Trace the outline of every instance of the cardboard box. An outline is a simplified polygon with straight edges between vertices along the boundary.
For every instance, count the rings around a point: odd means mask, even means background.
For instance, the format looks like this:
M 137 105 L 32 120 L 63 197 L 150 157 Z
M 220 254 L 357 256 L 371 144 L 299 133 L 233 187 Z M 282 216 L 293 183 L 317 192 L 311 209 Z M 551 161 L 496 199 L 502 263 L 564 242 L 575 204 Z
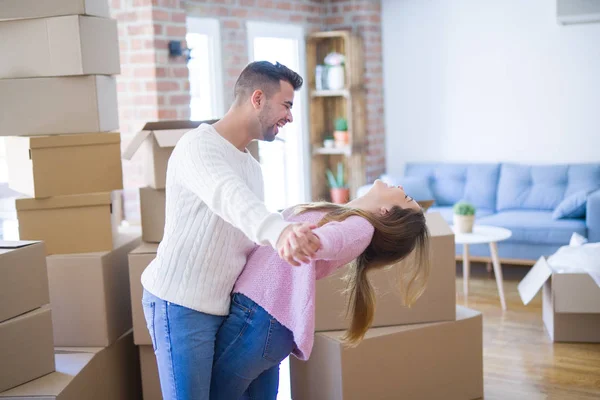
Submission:
M 430 238 L 432 259 L 430 272 L 426 290 L 411 308 L 402 306 L 401 297 L 396 284 L 398 275 L 397 266 L 391 268 L 370 273 L 369 278 L 376 290 L 376 311 L 372 327 L 390 326 L 403 324 L 446 321 L 455 320 L 456 299 L 455 276 L 456 272 L 454 234 L 448 225 L 439 213 L 426 213 L 427 223 L 430 233 Z M 343 292 L 347 286 L 342 278 L 348 271 L 344 268 L 332 275 L 316 282 L 315 317 L 315 331 L 323 331 L 344 330 L 350 326 L 350 319 L 345 318 L 346 312 L 347 296 Z
M 11 136 L 86 133 L 113 131 L 119 127 L 116 82 L 114 77 L 95 75 L 45 78 L 0 79 L 0 136 Z
M 143 185 L 156 189 L 164 189 L 165 185 L 168 160 L 178 140 L 187 132 L 192 129 L 196 128 L 203 123 L 213 123 L 217 120 L 205 121 L 192 121 L 182 120 L 180 121 L 171 121 L 153 122 L 147 123 L 139 133 L 137 133 L 128 145 L 123 153 L 123 159 L 131 160 L 135 154 L 139 152 L 144 170 Z
M 128 254 L 141 243 L 138 235 L 119 235 L 117 249 L 107 252 L 59 255 L 54 255 L 47 258 L 49 283 L 55 346 L 108 346 L 113 343 L 122 335 L 132 329 L 128 264 Z
M 587 342 L 600 343 L 600 288 L 586 272 L 571 272 L 563 273 L 552 268 L 544 257 L 540 257 L 536 263 L 518 285 L 518 290 L 524 304 L 528 304 L 543 287 L 543 303 L 542 308 L 543 321 L 551 339 L 555 342 Z
M 142 238 L 144 242 L 155 243 L 159 243 L 162 239 L 164 231 L 165 219 L 165 206 L 166 204 L 165 189 L 154 189 L 147 187 L 145 188 L 140 188 L 139 194 L 140 196 L 141 221 L 142 231 Z
M 110 14 L 109 6 L 107 0 L 46 0 L 42 1 L 36 0 L 0 0 L 0 20 L 5 19 L 14 19 L 37 18 L 67 15 L 88 15 L 109 18 Z
M 118 225 L 116 218 L 117 213 L 112 213 L 112 196 L 114 192 L 99 193 L 54 197 L 43 199 L 24 198 L 15 200 L 19 224 L 20 240 L 43 240 L 46 245 L 47 255 L 58 254 L 66 254 L 111 251 L 114 247 L 114 241 L 117 237 Z
M 152 346 L 139 346 L 140 359 L 142 382 L 143 400 L 163 400 L 161 390 L 158 369 L 155 354 Z
M 6 147 L 11 150 L 7 154 L 9 188 L 32 197 L 41 198 L 56 196 L 103 192 L 123 189 L 123 182 L 119 132 L 113 133 L 101 133 L 27 137 L 6 137 Z
M 11 56 L 0 58 L 0 79 L 87 75 L 115 75 L 120 73 L 119 45 L 116 20 L 85 16 L 72 15 L 68 16 L 0 22 L 0 53 Z
M 0 241 L 0 323 L 7 320 L 40 307 L 50 302 L 49 297 L 48 281 L 46 265 L 46 253 L 44 243 L 40 242 L 12 241 Z
M 50 306 L 45 306 L 4 322 L 0 323 L 0 392 L 17 386 L 55 371 L 51 313 Z
M 153 345 L 148 331 L 141 301 L 143 294 L 143 287 L 141 283 L 141 276 L 144 270 L 156 256 L 158 244 L 143 243 L 129 254 L 129 275 L 131 298 L 131 305 L 134 336 L 134 343 L 137 345 Z
M 101 348 L 57 348 L 55 356 L 56 360 L 56 372 L 50 374 L 0 394 L 0 399 L 6 400 L 129 400 L 141 398 L 140 375 L 137 348 L 133 345 L 131 331 L 109 347 Z
M 462 307 L 456 307 L 457 321 L 370 329 L 362 343 L 354 348 L 345 348 L 340 340 L 342 332 L 316 333 L 314 347 L 310 358 L 306 363 L 290 356 L 292 398 L 296 400 L 335 400 L 394 399 L 428 400 L 432 399 L 457 400 L 483 398 L 483 364 L 482 317 L 479 312 Z

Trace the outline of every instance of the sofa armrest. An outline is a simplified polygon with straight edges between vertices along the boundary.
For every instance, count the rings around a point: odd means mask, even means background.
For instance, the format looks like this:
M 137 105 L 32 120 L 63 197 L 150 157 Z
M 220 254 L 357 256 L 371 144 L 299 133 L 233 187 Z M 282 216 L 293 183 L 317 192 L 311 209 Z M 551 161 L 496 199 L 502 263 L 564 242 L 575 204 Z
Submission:
M 586 223 L 588 230 L 588 242 L 600 242 L 600 190 L 596 190 L 589 195 L 587 200 L 586 213 Z

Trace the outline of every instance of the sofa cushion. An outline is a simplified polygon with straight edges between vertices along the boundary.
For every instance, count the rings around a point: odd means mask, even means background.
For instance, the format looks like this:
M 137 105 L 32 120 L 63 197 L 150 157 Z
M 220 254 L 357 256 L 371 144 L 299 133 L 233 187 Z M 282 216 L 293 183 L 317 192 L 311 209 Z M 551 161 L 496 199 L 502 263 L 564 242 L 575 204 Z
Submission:
M 509 163 L 501 165 L 496 207 L 497 211 L 522 209 L 537 210 L 554 210 L 564 198 L 582 190 L 591 190 L 600 187 L 600 164 L 554 165 L 522 165 Z
M 564 199 L 554 210 L 552 215 L 553 219 L 576 218 L 581 218 L 585 217 L 586 206 L 587 202 L 587 197 L 591 191 L 589 190 L 581 190 L 574 193 Z
M 431 163 L 407 163 L 405 170 L 405 176 L 427 177 L 430 182 L 430 186 L 434 196 L 435 204 L 439 206 L 450 206 L 461 200 L 470 201 L 476 208 L 495 209 L 496 203 L 496 196 L 500 166 L 496 164 L 483 163 L 477 164 Z
M 449 225 L 453 224 L 453 206 L 433 206 L 428 209 L 428 212 L 439 212 L 444 219 Z M 493 214 L 494 212 L 493 210 L 478 208 L 476 211 L 476 219 Z
M 476 222 L 476 224 L 497 226 L 507 228 L 512 231 L 511 242 L 526 242 L 542 244 L 565 244 L 569 243 L 571 237 L 574 232 L 587 237 L 587 228 L 583 219 L 569 219 L 553 220 L 551 211 L 516 210 L 518 211 L 505 211 L 480 218 Z

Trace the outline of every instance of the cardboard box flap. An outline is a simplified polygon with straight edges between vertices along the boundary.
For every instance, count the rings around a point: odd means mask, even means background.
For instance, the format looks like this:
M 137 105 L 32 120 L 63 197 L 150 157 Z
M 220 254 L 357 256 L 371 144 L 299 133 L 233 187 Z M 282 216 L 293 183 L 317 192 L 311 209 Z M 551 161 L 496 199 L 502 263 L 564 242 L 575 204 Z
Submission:
M 600 288 L 587 272 L 575 273 L 559 273 L 555 272 L 552 279 L 552 290 L 554 293 L 554 311 L 558 313 L 571 313 L 582 314 L 587 313 L 596 314 L 600 314 Z
M 132 251 L 131 250 L 130 254 L 154 254 L 157 252 L 159 244 L 157 243 L 142 243 L 142 244 Z
M 122 158 L 127 160 L 131 160 L 134 155 L 141 146 L 142 144 L 151 133 L 152 132 L 146 131 L 141 131 L 136 134 L 131 140 L 125 149 L 122 154 Z
M 22 198 L 16 200 L 15 204 L 18 211 L 25 211 L 45 209 L 52 209 L 93 206 L 106 205 L 111 205 L 111 192 L 106 192 L 104 193 L 99 193 L 53 197 L 41 199 L 29 198 Z
M 51 148 L 78 146 L 98 145 L 105 144 L 115 144 L 120 143 L 120 133 L 116 132 L 108 132 L 106 133 L 88 133 L 80 134 L 58 135 L 41 136 L 31 137 L 14 137 L 15 140 L 28 140 L 30 149 Z
M 542 288 L 544 284 L 552 275 L 552 270 L 544 257 L 542 255 L 523 279 L 518 283 L 518 292 L 524 304 L 527 305 L 536 295 Z
M 10 241 L 0 240 L 0 250 L 4 250 L 4 249 L 11 250 L 12 250 L 28 246 L 33 244 L 40 243 L 40 241 Z M 0 252 L 1 255 L 1 251 Z
M 94 357 L 94 354 L 86 353 L 73 353 L 63 354 L 57 353 L 55 357 L 56 372 L 54 372 L 4 392 L 0 393 L 0 398 L 22 398 L 20 397 L 31 398 L 38 397 L 46 399 L 50 396 L 56 397 L 64 391 L 78 373 L 84 369 Z
M 430 236 L 453 236 L 454 233 L 448 224 L 444 219 L 439 212 L 429 212 L 425 214 L 426 218 L 427 225 L 430 232 Z
M 184 134 L 188 132 L 190 129 L 174 130 L 168 129 L 170 130 L 155 131 L 154 136 L 156 140 L 159 147 L 163 148 L 174 147 Z

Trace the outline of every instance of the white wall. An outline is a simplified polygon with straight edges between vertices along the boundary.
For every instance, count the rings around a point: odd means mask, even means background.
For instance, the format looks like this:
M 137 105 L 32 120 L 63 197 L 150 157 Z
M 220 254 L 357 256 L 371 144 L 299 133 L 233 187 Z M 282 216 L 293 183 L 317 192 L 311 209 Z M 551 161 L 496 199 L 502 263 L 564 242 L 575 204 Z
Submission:
M 384 87 L 387 169 L 389 173 L 401 173 L 406 161 L 522 162 L 529 163 L 564 162 L 600 162 L 600 23 L 583 25 L 561 26 L 556 21 L 555 0 L 382 0 Z

